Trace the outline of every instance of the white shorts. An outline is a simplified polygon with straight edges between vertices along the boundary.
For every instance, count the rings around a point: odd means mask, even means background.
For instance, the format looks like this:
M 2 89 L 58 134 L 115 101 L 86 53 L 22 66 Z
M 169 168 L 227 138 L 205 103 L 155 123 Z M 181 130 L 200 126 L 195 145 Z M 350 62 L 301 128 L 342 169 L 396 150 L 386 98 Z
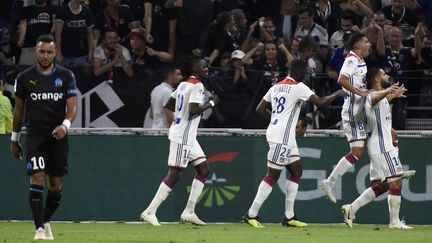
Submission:
M 300 159 L 300 157 L 298 147 L 295 147 L 278 143 L 275 143 L 269 142 L 269 151 L 267 157 L 267 164 L 269 168 L 271 168 L 281 170 L 287 165 L 288 165 Z
M 202 149 L 196 139 L 192 145 L 185 145 L 170 141 L 170 147 L 168 161 L 168 166 L 173 167 L 186 168 L 190 163 L 194 166 L 206 161 L 206 157 Z
M 387 152 L 379 154 L 369 155 L 371 160 L 370 167 L 370 181 L 378 181 L 385 182 L 389 179 L 403 176 L 403 169 L 396 150 L 392 150 Z
M 345 135 L 346 136 L 349 143 L 355 143 L 359 141 L 363 141 L 367 139 L 366 124 L 365 119 L 357 121 L 355 120 L 342 118 L 342 124 Z M 350 146 L 353 147 L 357 147 L 361 146 L 362 147 L 364 146 L 364 142 L 362 143 L 358 143 L 354 146 Z

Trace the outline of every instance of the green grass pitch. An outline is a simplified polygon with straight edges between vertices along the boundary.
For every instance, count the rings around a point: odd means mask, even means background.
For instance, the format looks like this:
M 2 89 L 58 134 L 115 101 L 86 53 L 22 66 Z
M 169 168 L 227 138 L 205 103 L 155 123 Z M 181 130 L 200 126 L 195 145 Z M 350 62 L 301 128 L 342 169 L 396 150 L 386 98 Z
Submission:
M 394 242 L 412 243 L 417 242 L 432 242 L 432 226 L 417 226 L 412 230 L 391 230 L 385 225 L 356 225 L 351 229 L 346 228 L 341 224 L 328 225 L 324 224 L 313 224 L 305 228 L 287 228 L 277 224 L 266 224 L 264 229 L 256 229 L 244 224 L 210 224 L 200 227 L 187 224 L 166 224 L 161 227 L 154 227 L 150 225 L 139 223 L 135 224 L 121 223 L 52 223 L 52 224 L 55 242 L 81 242 L 85 243 L 102 242 L 167 242 L 171 243 L 182 242 L 198 242 L 202 243 L 217 242 L 247 242 L 251 243 L 268 242 L 274 243 L 279 242 L 307 242 L 356 243 L 365 242 L 369 243 Z M 7 242 L 33 242 L 34 230 L 33 222 L 0 222 L 0 243 Z

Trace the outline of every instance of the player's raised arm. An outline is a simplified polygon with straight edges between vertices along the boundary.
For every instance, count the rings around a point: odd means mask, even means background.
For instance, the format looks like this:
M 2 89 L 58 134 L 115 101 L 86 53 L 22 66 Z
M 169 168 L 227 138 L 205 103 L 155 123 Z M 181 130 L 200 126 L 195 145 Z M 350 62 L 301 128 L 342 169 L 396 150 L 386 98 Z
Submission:
M 347 90 L 353 93 L 362 97 L 366 97 L 367 96 L 369 92 L 367 91 L 363 91 L 353 86 L 350 82 L 348 77 L 342 74 L 341 74 L 338 80 L 338 83 Z

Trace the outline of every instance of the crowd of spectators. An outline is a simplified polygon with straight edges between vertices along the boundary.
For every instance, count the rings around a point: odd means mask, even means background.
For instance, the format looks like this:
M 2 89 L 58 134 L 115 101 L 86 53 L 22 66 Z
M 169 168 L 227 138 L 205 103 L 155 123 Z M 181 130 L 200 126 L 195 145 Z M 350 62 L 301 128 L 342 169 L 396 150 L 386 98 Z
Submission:
M 351 33 L 359 31 L 365 33 L 372 45 L 372 51 L 366 62 L 369 67 L 382 67 L 394 80 L 408 87 L 410 98 L 397 100 L 394 104 L 394 128 L 405 129 L 406 111 L 407 106 L 430 104 L 432 76 L 432 1 L 422 0 L 208 0 L 13 0 L 0 2 L 0 80 L 4 80 L 3 66 L 14 65 L 31 65 L 35 63 L 34 48 L 38 35 L 50 33 L 54 35 L 58 49 L 56 62 L 66 66 L 81 65 L 93 65 L 93 76 L 103 76 L 108 82 L 112 81 L 114 67 L 119 67 L 129 77 L 134 76 L 134 69 L 167 64 L 179 64 L 191 55 L 198 55 L 207 59 L 212 73 L 208 83 L 212 90 L 225 94 L 250 94 L 265 90 L 288 75 L 290 62 L 295 59 L 301 59 L 308 63 L 309 72 L 304 82 L 319 94 L 327 94 L 341 88 L 336 81 L 346 53 L 345 43 Z M 306 112 L 318 112 L 311 108 L 306 108 Z M 320 128 L 319 123 L 313 123 L 313 127 Z M 255 80 L 262 82 L 258 85 Z

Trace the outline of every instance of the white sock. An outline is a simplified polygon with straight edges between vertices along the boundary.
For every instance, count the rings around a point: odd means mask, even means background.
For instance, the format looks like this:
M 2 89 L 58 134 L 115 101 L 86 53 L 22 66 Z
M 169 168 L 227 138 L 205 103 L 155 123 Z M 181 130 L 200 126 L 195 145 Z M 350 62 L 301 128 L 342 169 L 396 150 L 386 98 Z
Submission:
M 294 204 L 299 185 L 298 183 L 288 180 L 286 182 L 286 191 L 285 210 L 285 216 L 289 219 L 293 217 L 294 215 Z
M 353 165 L 354 164 L 350 163 L 346 157 L 347 156 L 343 156 L 339 161 L 335 168 L 333 170 L 328 178 L 329 181 L 334 185 L 338 179 L 340 177 L 345 174 L 347 170 L 351 168 Z
M 266 199 L 267 199 L 271 192 L 273 187 L 263 180 L 262 180 L 258 188 L 258 191 L 250 208 L 248 212 L 248 216 L 253 218 L 257 216 L 261 206 Z
M 390 220 L 390 224 L 395 224 L 399 222 L 399 214 L 401 202 L 401 196 L 399 195 L 390 195 L 389 193 L 388 198 L 388 203 Z
M 156 212 L 158 208 L 163 201 L 165 201 L 172 189 L 163 182 L 162 182 L 159 187 L 157 192 L 147 209 L 148 209 L 151 214 L 156 214 Z
M 375 193 L 371 187 L 369 187 L 351 204 L 351 210 L 353 211 L 354 215 L 361 207 L 374 200 L 376 197 Z
M 204 182 L 195 178 L 192 183 L 191 190 L 187 203 L 186 207 L 184 211 L 184 212 L 189 213 L 194 213 L 196 203 L 204 187 Z

